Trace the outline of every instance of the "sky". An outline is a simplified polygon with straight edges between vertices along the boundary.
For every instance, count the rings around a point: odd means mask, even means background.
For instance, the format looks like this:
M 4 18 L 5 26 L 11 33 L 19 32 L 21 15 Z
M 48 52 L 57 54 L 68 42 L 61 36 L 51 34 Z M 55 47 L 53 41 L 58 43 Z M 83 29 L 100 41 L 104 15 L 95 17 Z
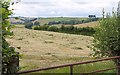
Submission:
M 102 16 L 102 12 L 103 8 L 104 8 L 106 12 L 111 12 L 114 7 L 114 10 L 116 10 L 118 6 L 118 3 L 120 0 L 20 0 L 22 1 L 18 0 L 19 2 L 20 1 L 19 3 L 15 4 L 9 8 L 13 8 L 14 10 L 14 14 L 11 16 L 21 16 L 36 17 L 57 17 L 61 16 L 72 17 L 87 17 L 89 15 L 96 15 L 98 17 Z M 12 0 L 15 1 L 17 0 Z

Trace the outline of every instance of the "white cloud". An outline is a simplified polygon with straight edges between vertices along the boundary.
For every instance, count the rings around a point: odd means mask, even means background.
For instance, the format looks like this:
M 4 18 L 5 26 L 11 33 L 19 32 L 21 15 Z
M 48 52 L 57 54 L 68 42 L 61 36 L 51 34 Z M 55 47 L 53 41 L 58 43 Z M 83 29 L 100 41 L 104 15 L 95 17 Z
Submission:
M 49 13 L 51 14 L 55 14 L 55 12 L 53 11 L 51 12 Z
M 14 11 L 15 15 L 24 16 L 88 16 L 90 14 L 95 14 L 99 16 L 101 15 L 102 11 L 102 10 L 104 7 L 106 11 L 109 12 L 111 11 L 113 7 L 117 8 L 117 4 L 119 0 L 103 0 L 105 1 L 101 0 L 33 0 L 35 1 L 31 0 L 22 0 L 20 3 L 16 4 L 10 8 L 14 8 L 15 9 Z

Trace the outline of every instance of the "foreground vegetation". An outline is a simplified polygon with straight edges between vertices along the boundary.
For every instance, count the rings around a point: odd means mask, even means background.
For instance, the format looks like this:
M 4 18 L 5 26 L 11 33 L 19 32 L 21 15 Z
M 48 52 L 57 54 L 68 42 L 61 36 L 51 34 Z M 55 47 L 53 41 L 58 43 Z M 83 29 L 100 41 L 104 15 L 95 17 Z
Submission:
M 80 73 L 85 73 L 92 72 L 97 70 L 101 70 L 109 68 L 115 67 L 115 64 L 111 61 L 103 61 L 105 62 L 100 62 L 88 64 L 81 65 L 77 65 L 73 67 L 73 72 L 75 75 L 77 75 L 75 74 L 80 75 Z M 48 70 L 39 72 L 24 74 L 22 75 L 40 75 L 38 74 L 44 75 L 49 74 L 47 75 L 54 74 L 59 74 L 63 75 L 61 74 L 65 75 L 69 75 L 70 71 L 70 68 L 68 67 L 63 67 L 65 68 L 60 68 Z M 100 73 L 94 74 L 96 75 L 100 75 L 98 74 L 103 75 L 112 75 L 110 74 L 115 75 L 116 75 L 116 71 L 117 73 L 116 69 L 112 70 L 111 70 Z
M 115 12 L 117 11 L 112 11 L 112 13 L 110 16 L 109 12 L 106 16 L 106 17 L 105 19 L 104 16 L 105 18 L 104 14 L 105 16 L 104 12 L 105 13 L 103 9 L 103 12 L 103 18 L 100 22 L 100 26 L 97 28 L 96 32 L 93 37 L 94 37 L 92 47 L 91 49 L 94 51 L 93 56 L 96 57 L 107 57 L 120 56 L 120 13 L 118 13 L 119 11 Z M 114 60 L 114 63 L 117 65 L 115 66 L 120 66 L 120 59 L 116 59 L 118 60 Z M 120 68 L 118 68 L 118 75 L 120 74 Z
M 17 72 L 18 68 L 18 65 L 15 64 L 15 61 L 17 61 L 16 57 L 18 56 L 17 52 L 16 52 L 14 47 L 10 45 L 6 39 L 7 36 L 10 36 L 14 34 L 11 32 L 11 26 L 9 20 L 8 22 L 9 16 L 13 14 L 12 9 L 9 9 L 10 5 L 10 1 L 8 0 L 9 1 L 5 0 L 1 0 L 3 1 L 0 1 L 0 6 L 1 6 L 0 10 L 1 14 L 0 12 L 0 18 L 2 19 L 0 19 L 2 22 L 3 23 L 0 22 L 0 24 L 3 26 L 0 26 L 0 33 L 1 31 L 0 36 L 1 34 L 0 39 L 2 39 L 0 42 L 0 46 L 2 47 L 1 50 L 2 53 L 0 55 L 0 59 L 3 59 L 1 60 L 0 61 L 1 65 L 0 63 L 0 75 L 1 75 L 1 73 L 5 75 L 12 75 L 12 74 Z M 12 6 L 14 4 L 13 2 Z

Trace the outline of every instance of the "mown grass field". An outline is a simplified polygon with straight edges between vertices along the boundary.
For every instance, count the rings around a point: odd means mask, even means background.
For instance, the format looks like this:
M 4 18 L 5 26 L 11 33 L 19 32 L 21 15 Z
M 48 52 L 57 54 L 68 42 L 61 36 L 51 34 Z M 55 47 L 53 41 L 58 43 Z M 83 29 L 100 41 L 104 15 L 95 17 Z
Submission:
M 93 27 L 94 28 L 99 26 L 99 21 L 94 21 L 96 22 L 92 22 L 80 24 L 72 25 L 75 27 L 79 27 L 77 28 L 82 27 Z M 59 28 L 62 26 L 62 24 L 57 24 L 59 25 L 52 25 L 50 26 L 55 26 Z M 65 26 L 72 26 L 70 25 L 64 25 Z
M 20 65 L 21 69 L 20 71 L 24 70 L 28 70 L 33 69 L 47 67 L 58 65 L 67 64 L 71 63 L 80 62 L 88 60 L 94 60 L 93 58 L 88 55 L 93 52 L 87 47 L 91 45 L 92 41 L 93 38 L 89 36 L 77 35 L 61 33 L 52 32 L 44 31 L 31 30 L 24 28 L 24 25 L 16 25 L 16 28 L 13 28 L 12 31 L 14 32 L 14 36 L 10 37 L 7 38 L 7 40 L 10 44 L 16 48 L 16 51 L 20 52 L 21 55 L 22 53 L 22 57 L 20 60 Z M 114 67 L 114 66 L 113 62 L 109 61 L 110 62 L 104 62 L 92 64 L 76 66 L 74 68 L 74 73 L 89 72 L 95 70 L 101 70 L 99 69 Z M 27 75 L 38 75 L 41 73 L 69 73 L 69 67 L 67 67 L 62 69 L 50 70 L 46 71 L 38 72 L 35 74 L 24 74 Z M 110 71 L 106 71 L 109 73 L 112 73 L 116 71 L 114 70 Z M 94 26 L 92 27 L 97 26 L 92 24 L 91 22 L 91 27 L 92 25 Z M 20 47 L 19 49 L 17 48 Z
M 92 28 L 97 27 L 99 26 L 99 21 L 94 21 L 96 22 L 92 22 L 81 24 L 73 25 L 76 27 L 94 27 Z
M 92 51 L 86 46 L 89 46 L 92 40 L 92 37 L 79 35 L 66 34 L 62 33 L 49 32 L 45 31 L 30 30 L 25 28 L 21 26 L 20 26 L 13 29 L 14 35 L 13 37 L 10 37 L 7 39 L 10 44 L 15 47 L 17 51 L 19 51 L 22 55 L 23 53 L 23 57 L 20 62 L 20 66 L 25 68 L 21 69 L 23 70 L 27 70 L 30 69 L 46 67 L 51 66 L 62 64 L 70 63 L 80 61 L 82 61 L 78 59 L 82 59 L 79 57 L 87 57 Z M 21 47 L 21 49 L 16 48 L 18 47 Z M 29 61 L 29 65 L 28 63 Z

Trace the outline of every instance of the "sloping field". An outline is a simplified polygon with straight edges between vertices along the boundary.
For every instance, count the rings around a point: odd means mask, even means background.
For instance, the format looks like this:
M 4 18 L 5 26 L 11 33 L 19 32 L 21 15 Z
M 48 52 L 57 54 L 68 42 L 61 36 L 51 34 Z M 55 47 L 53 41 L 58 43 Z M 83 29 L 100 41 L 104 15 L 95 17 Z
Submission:
M 97 21 L 93 22 L 92 22 L 80 24 L 72 25 L 75 27 L 79 27 L 77 28 L 82 27 L 93 27 L 94 28 L 99 26 L 99 22 Z M 54 26 L 61 27 L 62 25 L 63 24 L 58 24 L 60 25 L 52 25 L 50 26 Z M 63 25 L 65 26 L 72 26 L 70 25 Z
M 62 17 L 55 17 L 53 18 L 41 18 L 38 20 L 36 21 L 39 21 L 41 25 L 48 24 L 49 22 L 56 21 L 63 21 L 76 20 L 85 20 L 89 18 L 76 18 L 64 17 L 60 18 Z
M 99 26 L 98 22 L 99 23 L 98 21 L 94 21 L 96 22 L 92 22 L 80 24 L 74 25 L 76 27 L 94 27 Z
M 87 57 L 92 51 L 88 48 L 86 47 L 91 44 L 92 37 L 79 35 L 75 35 L 69 34 L 59 33 L 43 31 L 38 31 L 26 29 L 24 27 L 20 26 L 13 29 L 14 35 L 15 36 L 7 38 L 7 40 L 10 44 L 16 48 L 16 51 L 18 51 L 23 55 L 20 62 L 20 66 L 22 67 L 22 70 L 24 70 L 38 68 L 51 66 L 63 64 L 79 61 L 83 61 L 82 60 L 83 57 Z

